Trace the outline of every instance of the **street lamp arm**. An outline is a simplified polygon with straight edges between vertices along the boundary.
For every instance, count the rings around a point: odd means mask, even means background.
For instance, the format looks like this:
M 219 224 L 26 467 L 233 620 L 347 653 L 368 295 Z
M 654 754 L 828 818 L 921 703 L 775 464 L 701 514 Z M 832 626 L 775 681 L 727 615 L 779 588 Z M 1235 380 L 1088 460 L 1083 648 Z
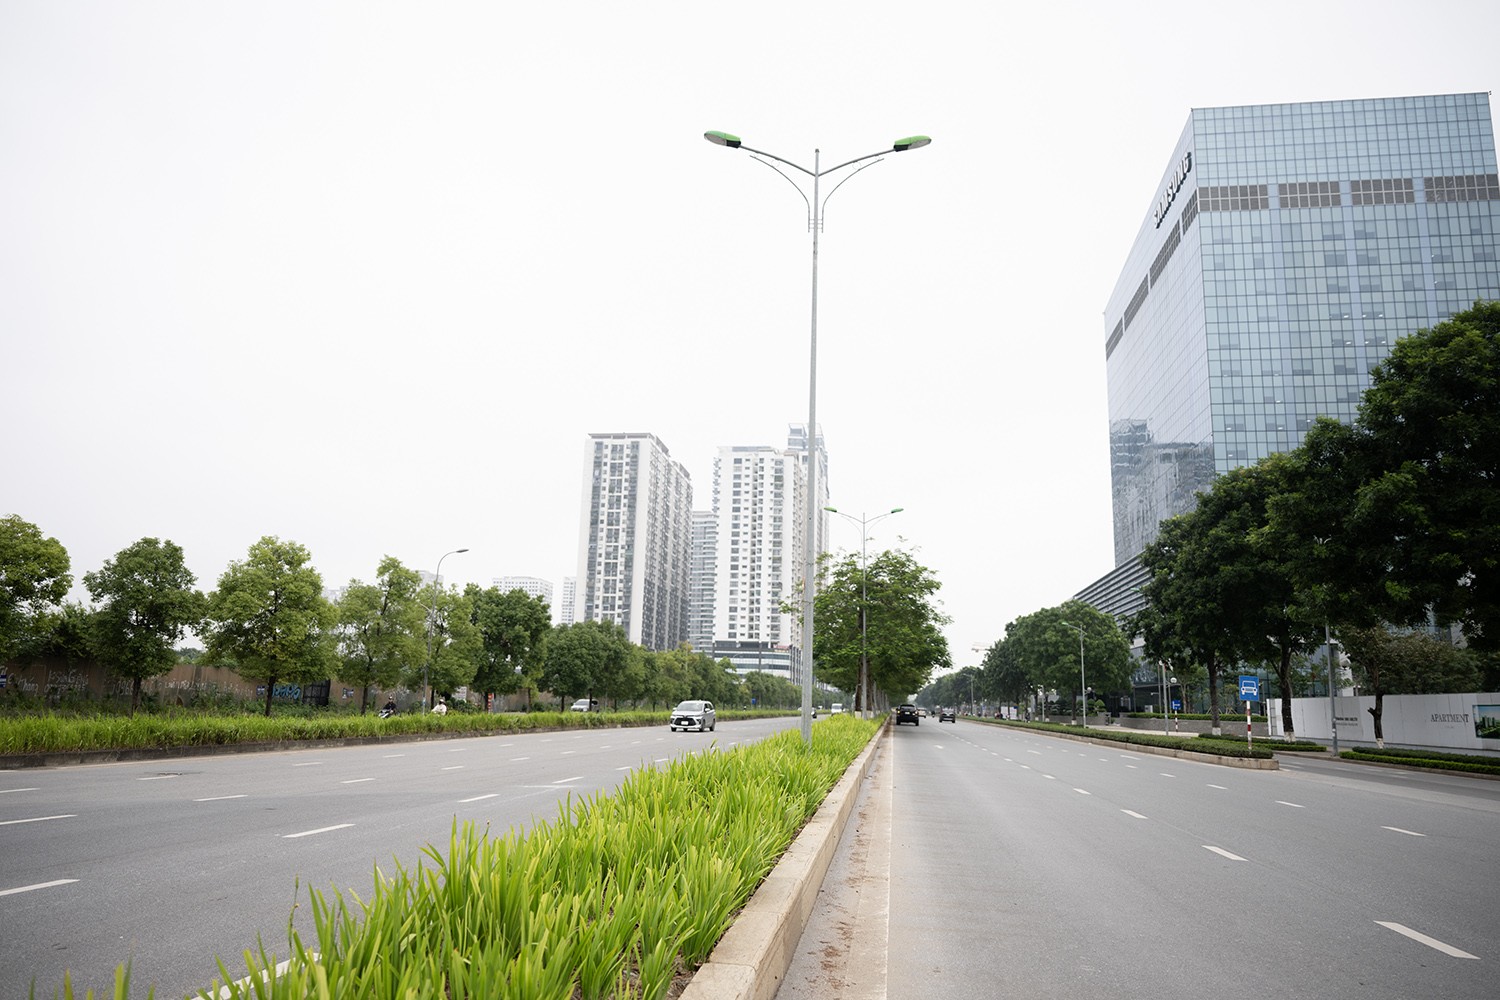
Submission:
M 871 162 L 863 165 L 838 182 L 823 198 L 819 213 L 820 218 L 826 216 L 826 206 L 834 193 L 845 183 L 863 170 L 875 165 L 883 161 L 880 159 L 876 159 Z
M 772 169 L 787 180 L 801 196 L 808 208 L 809 217 L 811 220 L 812 210 L 812 206 L 806 194 L 797 182 L 782 170 L 778 167 L 757 155 L 750 157 Z

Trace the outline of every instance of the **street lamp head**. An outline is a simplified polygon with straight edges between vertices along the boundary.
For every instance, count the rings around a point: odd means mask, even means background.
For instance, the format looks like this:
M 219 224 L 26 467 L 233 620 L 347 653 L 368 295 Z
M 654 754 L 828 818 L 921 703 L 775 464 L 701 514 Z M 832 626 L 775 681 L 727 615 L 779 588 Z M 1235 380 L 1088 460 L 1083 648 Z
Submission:
M 465 553 L 470 550 L 467 548 L 459 548 L 461 549 L 454 550 L 454 554 Z
M 836 513 L 841 513 L 837 508 L 830 506 L 825 506 L 823 509 L 826 511 Z
M 901 507 L 896 507 L 888 512 L 892 514 L 901 512 L 905 509 Z
M 741 148 L 741 138 L 722 131 L 708 131 L 704 133 L 704 138 L 712 143 L 730 148 Z
M 893 151 L 904 151 L 923 147 L 930 144 L 932 140 L 929 136 L 918 135 L 896 140 L 893 144 Z

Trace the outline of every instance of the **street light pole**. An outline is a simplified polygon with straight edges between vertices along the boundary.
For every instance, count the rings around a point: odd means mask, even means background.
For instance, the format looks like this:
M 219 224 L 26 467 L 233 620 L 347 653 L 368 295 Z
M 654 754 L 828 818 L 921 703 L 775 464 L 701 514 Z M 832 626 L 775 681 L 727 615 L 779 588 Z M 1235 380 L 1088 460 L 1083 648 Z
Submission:
M 445 553 L 439 560 L 434 577 L 432 601 L 428 620 L 427 639 L 427 654 L 423 673 L 424 703 L 427 709 L 431 709 L 431 690 L 429 686 L 429 672 L 432 662 L 433 636 L 436 622 L 438 589 L 440 584 L 442 562 L 450 555 L 455 554 L 466 553 L 469 548 L 462 548 Z
M 1079 634 L 1080 662 L 1080 699 L 1083 703 L 1082 708 L 1082 725 L 1087 727 L 1087 693 L 1084 663 L 1084 630 L 1082 626 L 1076 625 L 1063 621 L 1062 625 L 1077 630 Z
M 795 187 L 807 203 L 812 242 L 811 319 L 809 376 L 809 416 L 806 430 L 807 484 L 802 629 L 803 663 L 801 719 L 801 731 L 805 745 L 811 745 L 814 614 L 817 550 L 817 430 L 816 407 L 817 363 L 817 304 L 819 239 L 826 200 L 820 193 L 821 178 L 855 164 L 864 164 L 838 182 L 829 193 L 828 197 L 857 173 L 877 162 L 888 152 L 901 152 L 931 144 L 928 136 L 912 136 L 895 141 L 890 149 L 864 155 L 825 170 L 820 167 L 820 149 L 815 149 L 814 166 L 811 170 L 776 155 L 744 145 L 739 137 L 720 131 L 707 131 L 703 136 L 711 143 L 733 149 L 745 149 L 753 158 L 777 171 Z M 772 159 L 812 178 L 812 196 L 810 200 L 794 179 L 773 164 Z
M 872 518 L 867 518 L 863 512 L 857 520 L 851 515 L 829 506 L 823 508 L 861 526 L 861 580 L 860 625 L 861 655 L 858 682 L 857 698 L 859 702 L 858 708 L 861 718 L 870 718 L 867 636 L 868 600 L 867 595 L 867 526 L 905 509 L 898 507 Z

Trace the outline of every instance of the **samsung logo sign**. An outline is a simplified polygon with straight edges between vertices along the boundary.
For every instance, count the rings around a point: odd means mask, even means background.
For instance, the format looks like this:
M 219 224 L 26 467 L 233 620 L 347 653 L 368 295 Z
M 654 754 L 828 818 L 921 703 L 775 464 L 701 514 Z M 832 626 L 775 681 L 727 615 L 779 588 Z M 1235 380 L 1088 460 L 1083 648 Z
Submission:
M 1192 151 L 1184 154 L 1157 203 L 1154 209 L 1155 225 L 1158 229 L 1192 169 Z

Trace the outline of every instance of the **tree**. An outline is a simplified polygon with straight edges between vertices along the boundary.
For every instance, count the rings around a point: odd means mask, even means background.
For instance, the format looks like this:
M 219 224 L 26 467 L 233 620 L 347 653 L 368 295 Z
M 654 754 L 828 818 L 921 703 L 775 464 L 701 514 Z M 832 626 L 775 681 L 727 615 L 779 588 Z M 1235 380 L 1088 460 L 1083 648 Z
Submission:
M 14 514 L 0 520 L 0 665 L 12 658 L 32 627 L 37 616 L 61 602 L 71 587 L 70 562 L 67 551 L 57 539 L 43 536 L 39 528 Z
M 1087 681 L 1089 689 L 1104 692 L 1120 691 L 1129 686 L 1131 669 L 1130 642 L 1110 616 L 1081 601 L 1073 600 L 1057 607 L 1041 609 L 1009 623 L 1001 648 L 986 656 L 1009 675 L 1009 683 L 1022 682 L 1021 688 L 1041 687 L 1051 690 L 1078 692 L 1078 699 L 1069 698 L 1076 705 L 1085 697 L 1079 686 Z M 1083 631 L 1083 662 L 1081 666 L 1079 626 Z
M 611 679 L 625 667 L 630 654 L 630 643 L 622 627 L 616 623 L 589 620 L 569 625 L 560 625 L 553 628 L 546 641 L 542 682 L 546 689 L 563 698 L 581 695 L 591 698 L 609 686 Z
M 311 565 L 308 550 L 299 544 L 267 535 L 249 547 L 246 560 L 232 562 L 218 580 L 218 589 L 209 596 L 204 628 L 207 662 L 226 663 L 247 678 L 264 681 L 266 692 L 265 712 L 269 717 L 276 686 L 279 682 L 309 682 L 327 677 L 335 662 L 335 610 L 322 595 L 322 577 Z
M 94 600 L 101 603 L 93 617 L 94 650 L 114 673 L 131 681 L 131 715 L 138 709 L 143 680 L 167 672 L 177 663 L 176 644 L 203 619 L 205 596 L 193 587 L 197 578 L 186 568 L 181 547 L 172 542 L 146 537 L 121 550 L 99 570 L 85 574 L 84 582 Z
M 387 689 L 396 686 L 406 670 L 423 659 L 425 652 L 423 641 L 424 610 L 418 598 L 421 576 L 393 557 L 385 556 L 380 563 L 374 585 L 351 580 L 336 609 L 339 635 L 339 678 L 361 688 L 360 713 L 365 713 L 371 686 Z
M 18 650 L 18 655 L 29 658 L 57 660 L 72 665 L 94 660 L 96 656 L 94 645 L 94 612 L 81 602 L 66 601 L 59 606 L 36 614 Z
M 431 659 L 428 678 L 434 700 L 439 692 L 450 697 L 458 688 L 469 684 L 473 679 L 482 654 L 482 637 L 473 620 L 472 600 L 469 596 L 454 589 L 430 591 L 427 598 L 429 618 L 428 624 L 431 647 Z
M 1338 636 L 1348 655 L 1355 682 L 1367 694 L 1374 694 L 1374 705 L 1366 710 L 1372 715 L 1377 745 L 1383 747 L 1383 699 L 1386 694 L 1418 694 L 1474 691 L 1478 689 L 1479 672 L 1470 653 L 1429 634 L 1375 627 L 1342 627 Z
M 935 595 L 941 585 L 928 569 L 903 550 L 886 550 L 871 559 L 863 572 L 856 557 L 851 555 L 833 565 L 828 582 L 820 587 L 816 596 L 814 647 L 817 677 L 824 682 L 858 695 L 859 669 L 862 655 L 868 658 L 867 676 L 872 686 L 901 700 L 924 686 L 934 670 L 951 667 L 951 656 L 941 628 L 951 620 L 939 610 Z M 867 707 L 857 700 L 856 708 Z M 865 635 L 861 635 L 862 615 Z
M 542 642 L 552 625 L 550 609 L 541 597 L 533 597 L 518 588 L 502 594 L 496 587 L 483 590 L 471 584 L 467 592 L 471 602 L 472 620 L 479 633 L 479 658 L 472 686 L 487 696 L 510 693 L 519 689 L 523 681 L 534 680 L 540 669 Z

